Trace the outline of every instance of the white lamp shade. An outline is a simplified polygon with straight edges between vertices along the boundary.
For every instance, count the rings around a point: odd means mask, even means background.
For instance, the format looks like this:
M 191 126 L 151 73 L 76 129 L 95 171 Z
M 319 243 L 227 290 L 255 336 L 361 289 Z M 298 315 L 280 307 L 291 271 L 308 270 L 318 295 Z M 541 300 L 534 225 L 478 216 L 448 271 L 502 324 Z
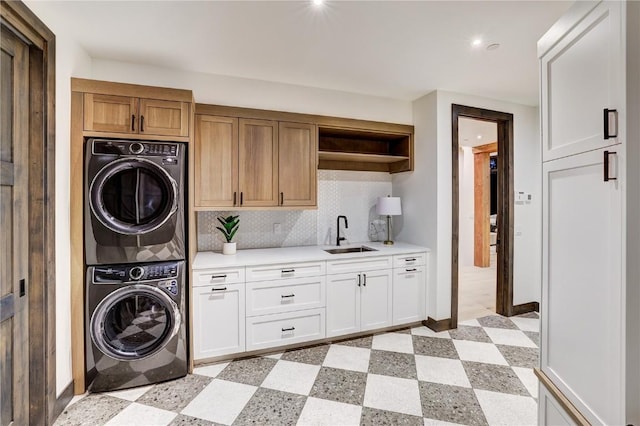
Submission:
M 381 215 L 393 216 L 402 214 L 401 203 L 400 197 L 379 197 L 376 207 L 376 214 Z

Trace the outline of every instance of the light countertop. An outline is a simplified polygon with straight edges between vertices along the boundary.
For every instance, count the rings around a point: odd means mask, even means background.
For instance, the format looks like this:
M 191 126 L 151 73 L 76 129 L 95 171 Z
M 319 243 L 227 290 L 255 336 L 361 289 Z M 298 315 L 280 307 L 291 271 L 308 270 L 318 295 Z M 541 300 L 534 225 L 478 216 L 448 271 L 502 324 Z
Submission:
M 226 267 L 235 267 L 249 265 L 260 265 L 333 260 L 406 254 L 431 251 L 425 247 L 398 242 L 392 245 L 385 245 L 380 242 L 366 242 L 341 245 L 340 248 L 366 246 L 377 250 L 376 251 L 336 254 L 330 254 L 323 250 L 337 248 L 337 246 L 305 246 L 257 249 L 239 249 L 235 255 L 223 255 L 217 252 L 207 251 L 197 253 L 192 264 L 193 270 Z

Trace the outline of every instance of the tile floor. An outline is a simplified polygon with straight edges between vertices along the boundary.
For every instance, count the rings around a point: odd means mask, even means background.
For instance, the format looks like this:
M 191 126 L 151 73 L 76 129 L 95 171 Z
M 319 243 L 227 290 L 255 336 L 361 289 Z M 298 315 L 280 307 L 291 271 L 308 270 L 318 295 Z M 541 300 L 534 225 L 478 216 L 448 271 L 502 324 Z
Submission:
M 491 247 L 490 260 L 490 267 L 460 266 L 458 278 L 459 279 L 458 304 L 458 317 L 460 321 L 470 319 L 491 315 L 495 315 L 496 309 L 497 257 L 495 247 Z
M 495 315 L 462 322 L 455 331 L 435 333 L 425 326 L 328 344 L 271 355 L 200 367 L 184 378 L 151 386 L 75 398 L 54 425 L 244 425 L 251 424 L 274 425 L 448 425 L 535 425 L 537 413 L 537 382 L 532 369 L 538 362 L 538 315 L 533 313 L 509 319 Z

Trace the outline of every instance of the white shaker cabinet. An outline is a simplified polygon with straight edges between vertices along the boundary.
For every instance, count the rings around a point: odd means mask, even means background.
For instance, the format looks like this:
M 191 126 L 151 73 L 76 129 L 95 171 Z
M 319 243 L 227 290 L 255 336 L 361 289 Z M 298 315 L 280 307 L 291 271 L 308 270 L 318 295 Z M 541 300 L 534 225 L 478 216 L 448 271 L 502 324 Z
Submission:
M 327 337 L 331 337 L 390 326 L 392 322 L 392 269 L 372 270 L 367 269 L 370 265 L 379 264 L 391 266 L 392 262 L 391 258 L 372 258 L 362 262 L 355 260 L 347 260 L 327 263 L 327 271 L 337 270 L 352 271 L 339 274 L 327 275 Z
M 566 413 L 575 410 L 591 424 L 638 424 L 640 417 L 637 407 L 640 396 L 637 387 L 629 386 L 637 381 L 640 339 L 628 331 L 637 329 L 638 321 L 629 321 L 637 307 L 626 301 L 638 298 L 637 277 L 627 276 L 628 262 L 637 262 L 628 251 L 638 240 L 638 233 L 628 232 L 637 222 L 637 214 L 629 217 L 627 203 L 638 195 L 639 179 L 627 179 L 627 171 L 639 168 L 637 155 L 627 157 L 627 153 L 637 152 L 638 91 L 628 90 L 630 82 L 638 86 L 639 65 L 625 46 L 635 46 L 633 55 L 638 55 L 640 15 L 640 5 L 634 2 L 604 1 L 600 2 L 576 2 L 538 43 L 541 70 L 542 170 L 542 275 L 540 365 L 541 378 L 539 424 L 568 424 Z M 628 108 L 635 108 L 636 117 L 627 116 Z
M 216 284 L 194 287 L 193 292 L 193 339 L 194 352 L 193 359 L 197 360 L 245 351 L 245 283 L 235 284 Z
M 425 320 L 425 283 L 426 275 L 424 266 L 411 266 L 413 267 L 394 268 L 393 285 L 393 325 L 397 325 Z
M 593 8 L 578 23 L 559 38 L 543 38 L 539 43 L 539 49 L 548 49 L 540 59 L 542 139 L 542 157 L 546 161 L 616 144 L 624 139 L 624 128 L 618 126 L 618 120 L 624 116 L 624 74 L 622 9 L 621 2 L 602 2 L 595 6 L 585 3 L 582 9 Z M 605 136 L 605 123 L 608 128 Z

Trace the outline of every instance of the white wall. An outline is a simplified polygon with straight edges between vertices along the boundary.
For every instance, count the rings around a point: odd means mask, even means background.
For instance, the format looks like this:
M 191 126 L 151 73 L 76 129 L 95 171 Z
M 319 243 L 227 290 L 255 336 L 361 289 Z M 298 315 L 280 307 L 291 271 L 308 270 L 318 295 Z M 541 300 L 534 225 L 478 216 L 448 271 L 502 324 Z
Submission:
M 402 202 L 411 203 L 419 208 L 407 209 L 402 218 L 407 226 L 401 232 L 399 239 L 427 246 L 433 249 L 430 264 L 428 299 L 428 315 L 437 320 L 450 318 L 451 284 L 451 217 L 452 213 L 451 186 L 452 167 L 451 132 L 451 107 L 453 103 L 505 112 L 514 114 L 514 189 L 532 193 L 532 203 L 514 206 L 515 233 L 514 242 L 514 305 L 540 300 L 540 235 L 541 231 L 540 214 L 540 154 L 538 116 L 537 108 L 457 93 L 436 91 L 414 101 L 414 124 L 416 128 L 416 171 L 412 174 L 408 173 L 394 176 L 393 185 L 394 195 L 406 194 Z
M 69 214 L 70 196 L 70 99 L 71 95 L 70 76 L 89 77 L 91 73 L 91 59 L 78 43 L 69 36 L 66 30 L 68 24 L 63 21 L 55 11 L 55 4 L 51 3 L 26 0 L 26 5 L 56 34 L 56 106 L 55 129 L 56 134 L 55 185 L 55 214 L 56 286 L 56 390 L 58 396 L 72 381 L 71 363 L 70 314 L 70 218 Z
M 468 267 L 474 265 L 474 215 L 475 211 L 474 200 L 474 156 L 472 151 L 472 147 L 461 146 L 459 153 L 459 267 Z
M 412 102 L 351 93 L 234 77 L 166 69 L 144 65 L 94 59 L 92 77 L 95 79 L 193 90 L 196 102 L 203 103 L 304 113 L 325 115 L 408 124 L 412 123 Z

